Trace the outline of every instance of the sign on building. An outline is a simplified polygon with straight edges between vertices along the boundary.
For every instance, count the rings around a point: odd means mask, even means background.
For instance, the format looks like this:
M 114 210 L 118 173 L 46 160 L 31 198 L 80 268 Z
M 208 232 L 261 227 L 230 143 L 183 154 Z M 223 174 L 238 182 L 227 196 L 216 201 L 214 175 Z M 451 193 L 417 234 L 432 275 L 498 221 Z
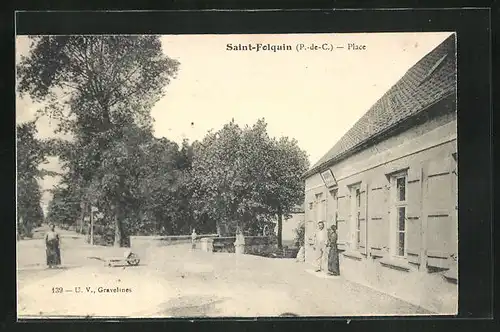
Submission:
M 329 188 L 337 186 L 337 182 L 331 170 L 329 169 L 321 173 L 321 176 L 323 181 L 326 186 L 327 187 Z

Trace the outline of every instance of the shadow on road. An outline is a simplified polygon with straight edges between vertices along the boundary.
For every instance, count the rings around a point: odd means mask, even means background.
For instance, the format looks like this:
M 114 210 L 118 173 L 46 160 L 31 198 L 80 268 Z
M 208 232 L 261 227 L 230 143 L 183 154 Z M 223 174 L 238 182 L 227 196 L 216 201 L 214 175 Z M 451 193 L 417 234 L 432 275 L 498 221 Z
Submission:
M 216 317 L 221 312 L 216 308 L 216 304 L 225 302 L 229 298 L 215 298 L 208 296 L 182 296 L 170 300 L 160 305 L 161 310 L 159 314 L 171 317 L 186 318 Z

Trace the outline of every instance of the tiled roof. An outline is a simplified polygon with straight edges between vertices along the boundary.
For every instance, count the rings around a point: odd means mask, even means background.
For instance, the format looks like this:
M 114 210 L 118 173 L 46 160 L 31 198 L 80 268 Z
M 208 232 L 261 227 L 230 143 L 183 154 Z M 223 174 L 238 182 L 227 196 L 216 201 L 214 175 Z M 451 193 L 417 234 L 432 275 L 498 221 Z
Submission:
M 381 97 L 354 125 L 306 174 L 310 174 L 334 159 L 339 160 L 358 146 L 369 141 L 390 128 L 407 119 L 424 111 L 431 105 L 456 92 L 456 67 L 455 44 L 455 35 L 453 34 L 408 70 L 404 76 Z

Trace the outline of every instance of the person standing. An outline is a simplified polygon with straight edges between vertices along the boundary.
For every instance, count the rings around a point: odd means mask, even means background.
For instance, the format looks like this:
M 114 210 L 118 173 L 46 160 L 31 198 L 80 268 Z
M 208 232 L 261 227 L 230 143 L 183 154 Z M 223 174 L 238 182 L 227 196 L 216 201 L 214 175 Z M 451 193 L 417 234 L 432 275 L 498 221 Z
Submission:
M 49 226 L 49 231 L 45 234 L 46 254 L 46 262 L 49 268 L 57 266 L 61 264 L 60 243 L 60 239 L 59 235 L 55 230 L 55 226 L 52 222 Z
M 329 247 L 328 262 L 328 273 L 331 275 L 338 276 L 340 275 L 339 262 L 339 254 L 337 246 L 337 242 L 338 238 L 336 225 L 332 225 L 328 232 L 328 243 Z
M 192 245 L 192 249 L 196 249 L 196 241 L 197 235 L 195 231 L 195 230 L 194 228 L 191 235 Z
M 318 225 L 318 230 L 315 234 L 314 239 L 314 247 L 317 255 L 316 262 L 316 268 L 315 272 L 321 272 L 325 258 L 327 254 L 328 235 L 326 230 L 324 227 L 324 222 L 319 220 Z

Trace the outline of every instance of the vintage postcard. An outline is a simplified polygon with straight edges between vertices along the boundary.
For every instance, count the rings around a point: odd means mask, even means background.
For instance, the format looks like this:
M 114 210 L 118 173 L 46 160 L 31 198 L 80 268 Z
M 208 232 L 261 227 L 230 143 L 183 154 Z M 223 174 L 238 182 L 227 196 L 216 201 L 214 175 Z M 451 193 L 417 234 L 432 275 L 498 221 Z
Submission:
M 457 314 L 458 307 L 458 169 L 456 95 L 456 34 L 452 32 L 414 33 L 266 34 L 244 35 L 37 35 L 16 37 L 17 263 L 17 319 L 50 318 L 164 318 L 392 316 Z

